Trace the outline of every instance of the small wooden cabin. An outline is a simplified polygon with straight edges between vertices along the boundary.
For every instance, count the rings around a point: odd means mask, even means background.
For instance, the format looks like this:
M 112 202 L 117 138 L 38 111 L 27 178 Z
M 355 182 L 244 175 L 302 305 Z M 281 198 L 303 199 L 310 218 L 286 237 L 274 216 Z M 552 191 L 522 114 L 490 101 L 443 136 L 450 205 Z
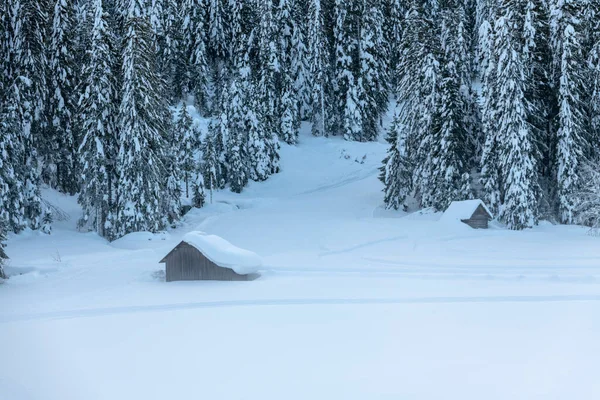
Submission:
M 238 248 L 221 238 L 213 235 L 207 235 L 202 232 L 191 232 L 185 236 L 183 240 L 159 262 L 166 264 L 166 282 L 188 280 L 248 281 L 254 279 L 258 276 L 254 273 L 261 264 L 260 258 L 256 254 Z
M 488 222 L 494 218 L 489 210 L 481 200 L 466 200 L 464 201 L 460 201 L 452 202 L 442 217 L 442 220 L 448 221 L 455 220 L 459 220 L 464 223 L 475 229 L 488 229 Z

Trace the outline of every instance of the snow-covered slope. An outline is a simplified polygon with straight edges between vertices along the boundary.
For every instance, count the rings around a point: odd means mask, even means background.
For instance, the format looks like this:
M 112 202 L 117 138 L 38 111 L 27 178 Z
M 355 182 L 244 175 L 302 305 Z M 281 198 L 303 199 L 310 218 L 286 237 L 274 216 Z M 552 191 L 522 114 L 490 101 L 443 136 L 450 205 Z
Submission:
M 495 224 L 487 231 L 471 229 L 463 224 L 442 224 L 439 215 L 425 211 L 409 214 L 384 210 L 377 169 L 386 149 L 382 143 L 355 144 L 335 138 L 314 138 L 304 134 L 298 147 L 282 146 L 282 172 L 263 183 L 253 183 L 240 195 L 224 192 L 215 193 L 213 204 L 189 213 L 178 228 L 159 234 L 135 233 L 110 244 L 94 234 L 76 232 L 77 200 L 47 190 L 43 195 L 70 215 L 70 220 L 56 222 L 52 236 L 31 232 L 9 237 L 10 278 L 0 289 L 0 400 L 190 399 L 440 399 L 591 399 L 600 396 L 597 364 L 600 354 L 600 239 L 586 235 L 585 228 L 543 224 L 532 230 L 512 233 Z M 188 232 L 198 230 L 217 235 L 263 257 L 263 277 L 251 282 L 162 282 L 159 262 Z

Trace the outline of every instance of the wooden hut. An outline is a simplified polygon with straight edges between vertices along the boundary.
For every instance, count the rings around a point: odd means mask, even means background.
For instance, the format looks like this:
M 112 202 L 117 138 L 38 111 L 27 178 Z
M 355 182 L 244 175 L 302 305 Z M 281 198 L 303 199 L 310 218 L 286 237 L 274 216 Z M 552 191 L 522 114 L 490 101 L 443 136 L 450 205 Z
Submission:
M 184 236 L 183 240 L 159 262 L 166 264 L 166 281 L 197 280 L 243 281 L 255 279 L 257 276 L 256 272 L 262 264 L 261 259 L 254 253 L 236 247 L 220 237 L 213 235 L 208 235 L 202 232 L 190 232 Z
M 460 221 L 475 229 L 488 229 L 488 222 L 494 218 L 489 210 L 481 200 L 466 200 L 464 201 L 458 201 L 452 202 L 441 218 L 441 221 Z

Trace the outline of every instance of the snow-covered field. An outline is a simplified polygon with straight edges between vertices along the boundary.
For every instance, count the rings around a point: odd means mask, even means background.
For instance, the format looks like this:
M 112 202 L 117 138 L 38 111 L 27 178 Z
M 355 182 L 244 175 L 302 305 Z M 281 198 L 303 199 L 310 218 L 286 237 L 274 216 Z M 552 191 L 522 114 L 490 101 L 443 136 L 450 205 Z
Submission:
M 258 399 L 262 400 L 403 399 L 599 399 L 600 391 L 600 238 L 588 236 L 585 228 L 543 224 L 532 230 L 512 233 L 497 225 L 484 232 L 459 223 L 442 223 L 437 214 L 392 212 L 382 209 L 382 195 L 377 173 L 386 146 L 380 143 L 355 144 L 336 139 L 304 137 L 298 147 L 282 147 L 282 172 L 263 183 L 253 183 L 242 195 L 215 193 L 213 205 L 189 213 L 178 228 L 158 235 L 137 233 L 109 244 L 94 234 L 76 232 L 77 200 L 48 191 L 44 196 L 70 214 L 72 219 L 56 223 L 52 236 L 29 232 L 10 238 L 7 251 L 11 259 L 7 272 L 13 276 L 0 287 L 0 400 Z M 157 272 L 164 266 L 157 262 L 192 229 L 218 235 L 238 246 L 256 252 L 265 260 L 261 278 L 252 282 L 162 282 Z

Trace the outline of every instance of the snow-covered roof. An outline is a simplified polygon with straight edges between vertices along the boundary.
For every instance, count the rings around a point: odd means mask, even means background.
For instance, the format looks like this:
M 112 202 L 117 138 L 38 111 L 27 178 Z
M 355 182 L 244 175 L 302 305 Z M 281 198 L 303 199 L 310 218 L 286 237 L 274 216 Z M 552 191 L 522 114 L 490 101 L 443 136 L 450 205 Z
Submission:
M 452 221 L 470 219 L 473 214 L 480 205 L 485 209 L 487 213 L 491 216 L 493 215 L 487 207 L 482 200 L 477 199 L 473 200 L 469 200 L 459 201 L 452 202 L 448 208 L 444 213 L 440 219 L 440 221 Z
M 256 272 L 263 264 L 262 259 L 256 254 L 250 251 L 239 248 L 222 238 L 218 236 L 199 231 L 188 232 L 183 238 L 183 241 L 194 247 L 210 260 L 216 264 L 222 267 L 230 268 L 239 274 L 245 275 Z

